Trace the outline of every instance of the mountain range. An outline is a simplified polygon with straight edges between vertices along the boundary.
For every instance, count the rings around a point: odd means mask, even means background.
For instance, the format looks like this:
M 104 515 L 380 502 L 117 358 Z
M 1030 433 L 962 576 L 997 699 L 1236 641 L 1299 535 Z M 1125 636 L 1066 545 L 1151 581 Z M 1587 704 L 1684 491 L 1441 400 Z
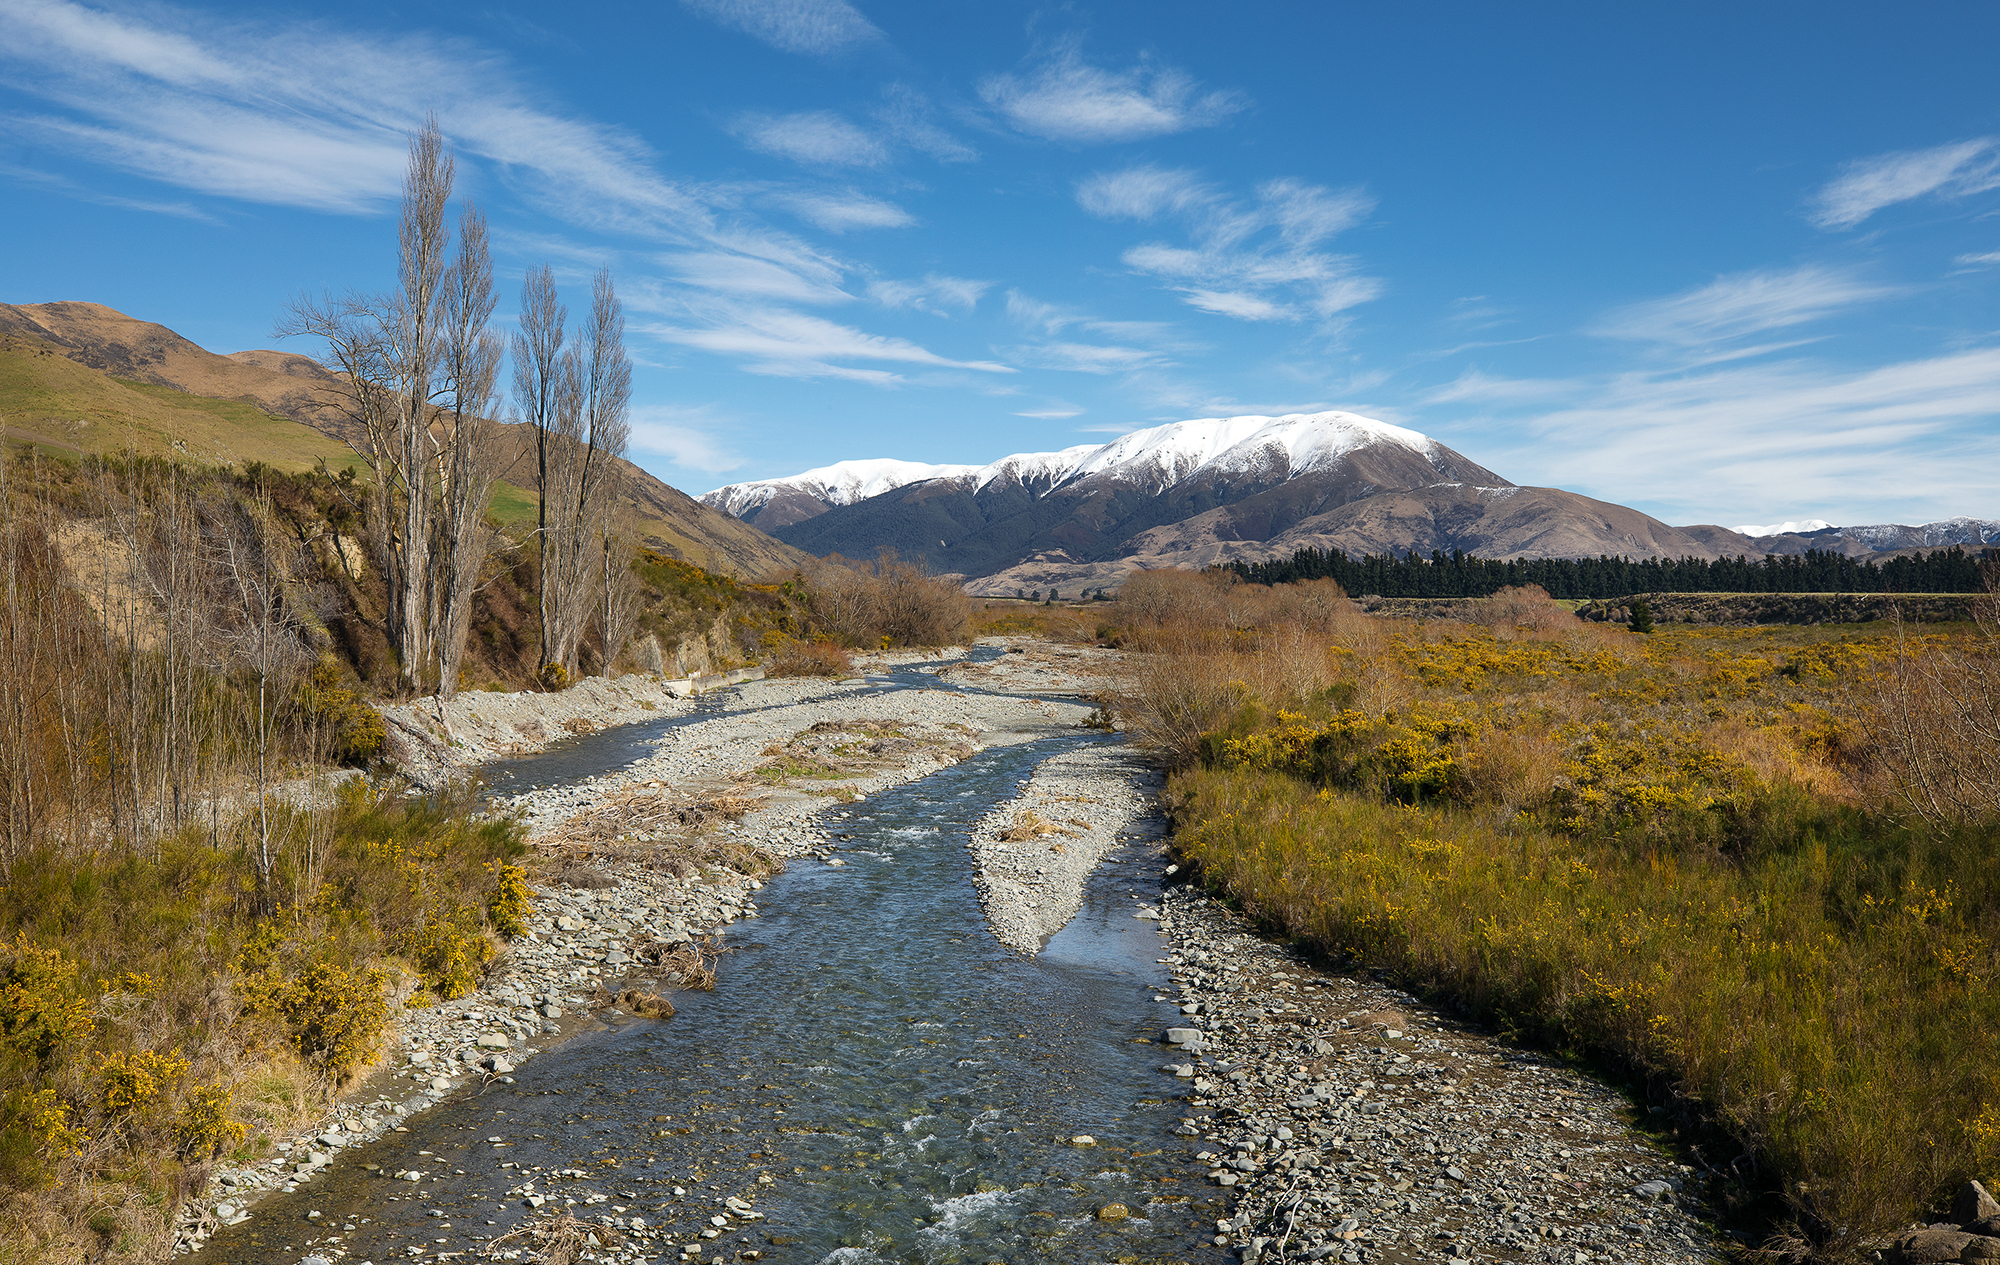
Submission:
M 250 350 L 219 356 L 166 328 L 87 301 L 0 306 L 0 416 L 7 436 L 67 452 L 127 449 L 218 462 L 262 461 L 283 470 L 307 470 L 322 460 L 335 469 L 359 463 L 347 441 L 354 437 L 333 398 L 338 379 L 314 360 L 292 351 Z M 703 505 L 630 462 L 624 462 L 624 497 L 649 545 L 673 557 L 752 580 L 777 578 L 806 561 L 805 555 L 731 516 Z M 503 519 L 531 521 L 535 500 L 527 481 L 529 434 L 523 425 L 501 426 L 503 479 L 492 508 Z
M 1760 537 L 1717 525 L 1672 526 L 1639 511 L 1558 489 L 1517 485 L 1420 432 L 1344 412 L 1191 419 L 1134 432 L 1106 444 L 1013 455 L 983 466 L 925 464 L 887 459 L 845 461 L 785 478 L 734 484 L 709 492 L 701 500 L 812 554 L 870 558 L 887 549 L 965 578 L 968 590 L 989 596 L 1049 588 L 1064 592 L 1114 586 L 1135 569 L 1283 558 L 1305 547 L 1377 554 L 1460 550 L 1492 558 L 1623 556 L 1632 558 L 1753 556 L 1824 548 L 1865 558 L 1917 548 L 2000 543 L 2000 523 L 1965 518 L 1921 526 L 1839 527 L 1790 522 Z

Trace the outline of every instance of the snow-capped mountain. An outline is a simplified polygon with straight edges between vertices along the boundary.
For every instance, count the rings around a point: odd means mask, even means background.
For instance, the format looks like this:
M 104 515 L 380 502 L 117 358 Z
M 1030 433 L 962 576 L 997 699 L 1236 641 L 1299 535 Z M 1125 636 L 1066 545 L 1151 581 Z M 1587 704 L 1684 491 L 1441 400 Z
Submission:
M 1752 553 L 1798 554 L 1813 549 L 1863 557 L 1909 550 L 1931 550 L 1955 546 L 1976 549 L 2000 545 L 2000 522 L 1960 516 L 1916 525 L 1884 524 L 1838 526 L 1818 519 L 1759 527 L 1744 526 L 1732 529 L 1750 539 Z
M 847 462 L 789 477 L 719 488 L 701 499 L 812 553 L 870 557 L 887 548 L 925 561 L 938 570 L 972 577 L 993 576 L 1032 558 L 1056 555 L 1082 563 L 1115 558 L 1129 538 L 1232 506 L 1230 532 L 1246 539 L 1264 540 L 1304 517 L 1386 490 L 1450 486 L 1508 489 L 1508 481 L 1419 432 L 1344 412 L 1195 419 L 1135 431 L 1104 444 L 1078 446 L 1055 452 L 1014 454 L 979 467 L 925 466 L 917 463 Z
M 957 480 L 976 493 L 995 483 L 1019 485 L 1041 496 L 1095 477 L 1118 480 L 1158 496 L 1196 478 L 1239 476 L 1284 479 L 1331 469 L 1350 453 L 1378 446 L 1398 447 L 1427 460 L 1450 450 L 1417 432 L 1344 412 L 1194 419 L 1131 432 L 1103 445 L 1081 445 L 1054 452 L 1013 454 L 984 466 L 935 465 L 889 459 L 849 460 L 786 477 L 724 486 L 699 498 L 706 504 L 771 531 L 906 486 L 941 479 Z M 820 511 L 803 513 L 802 499 L 818 503 Z
M 887 549 L 966 578 L 969 590 L 988 594 L 1114 586 L 1136 568 L 1284 557 L 1303 547 L 1374 553 L 1462 549 L 1486 557 L 1721 557 L 1830 548 L 1859 555 L 1899 549 L 2000 543 L 2000 524 L 1966 518 L 1919 527 L 1838 528 L 1816 520 L 1731 529 L 1710 525 L 1674 527 L 1634 510 L 1551 488 L 1520 487 L 1420 432 L 1344 412 L 1192 419 L 1133 432 L 1103 444 L 1012 455 L 979 467 L 892 461 L 843 462 L 794 476 L 722 487 L 701 499 L 810 553 L 867 558 Z

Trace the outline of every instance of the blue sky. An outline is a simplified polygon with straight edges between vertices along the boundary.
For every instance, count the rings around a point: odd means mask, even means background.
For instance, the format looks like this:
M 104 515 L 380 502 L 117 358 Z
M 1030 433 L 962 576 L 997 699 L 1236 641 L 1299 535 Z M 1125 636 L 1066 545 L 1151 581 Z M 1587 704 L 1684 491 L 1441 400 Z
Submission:
M 1421 429 L 1516 482 L 1561 486 L 1685 523 L 1876 522 L 2000 515 L 2000 91 L 1991 67 L 2000 11 L 1988 5 L 1386 5 L 817 0 L 658 0 L 651 4 L 182 5 L 0 0 L 0 302 L 88 299 L 164 324 L 219 352 L 271 345 L 271 323 L 299 291 L 383 288 L 393 280 L 394 218 L 407 132 L 433 110 L 460 158 L 460 191 L 492 219 L 506 317 L 527 267 L 547 260 L 580 310 L 593 269 L 610 266 L 627 308 L 635 360 L 634 458 L 689 492 L 859 456 L 963 463 L 1072 445 L 1177 418 L 1342 408 Z

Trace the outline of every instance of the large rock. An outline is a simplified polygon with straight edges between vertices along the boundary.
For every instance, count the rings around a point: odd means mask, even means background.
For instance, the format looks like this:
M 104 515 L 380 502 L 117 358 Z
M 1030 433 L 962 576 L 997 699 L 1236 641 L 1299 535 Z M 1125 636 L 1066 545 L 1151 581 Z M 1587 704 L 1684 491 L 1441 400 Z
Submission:
M 1978 1236 L 1955 1230 L 1925 1229 L 1908 1234 L 1897 1240 L 1895 1246 L 1898 1259 L 1905 1265 L 1935 1265 L 1958 1260 L 1961 1252 Z
M 2000 1237 L 1991 1237 L 1983 1235 L 1975 1235 L 1972 1239 L 1961 1251 L 1958 1259 L 1963 1262 L 2000 1262 Z
M 2000 1205 L 1979 1181 L 1973 1180 L 1966 1183 L 1957 1194 L 1953 1206 L 1951 1219 L 1956 1224 L 1968 1227 L 1987 1218 L 2000 1216 Z

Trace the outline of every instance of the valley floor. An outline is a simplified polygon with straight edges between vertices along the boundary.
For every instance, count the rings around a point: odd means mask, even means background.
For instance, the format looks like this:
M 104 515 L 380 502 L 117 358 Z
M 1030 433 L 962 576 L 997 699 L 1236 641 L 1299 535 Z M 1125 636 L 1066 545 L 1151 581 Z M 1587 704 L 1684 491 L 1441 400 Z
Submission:
M 574 1033 L 635 1022 L 650 963 L 759 914 L 753 849 L 795 864 L 841 867 L 840 816 L 884 788 L 930 775 L 981 749 L 1078 731 L 1115 673 L 1116 653 L 989 638 L 982 654 L 868 659 L 862 681 L 765 680 L 708 700 L 655 697 L 634 678 L 565 718 L 597 727 L 642 713 L 680 718 L 639 761 L 612 774 L 520 793 L 502 804 L 522 816 L 542 857 L 540 874 L 572 879 L 538 888 L 531 926 L 474 996 L 401 1016 L 384 1064 L 315 1129 L 284 1142 L 276 1159 L 220 1173 L 209 1197 L 194 1206 L 182 1242 L 212 1260 L 339 1260 L 368 1237 L 364 1220 L 321 1219 L 315 1205 L 389 1152 L 366 1144 L 407 1129 L 414 1112 L 478 1091 Z M 1371 978 L 1331 973 L 1258 936 L 1237 914 L 1172 878 L 1165 851 L 1154 845 L 1142 869 L 1158 885 L 1134 898 L 1134 917 L 1161 925 L 1172 979 L 1134 985 L 1131 1014 L 1144 1017 L 1172 1001 L 1183 1016 L 1162 1038 L 1161 1094 L 1184 1094 L 1188 1178 L 1229 1199 L 1229 1213 L 1187 1248 L 1192 1259 L 1392 1261 L 1469 1260 L 1696 1262 L 1716 1254 L 1684 1171 L 1633 1128 L 1631 1107 L 1613 1091 L 1464 1027 Z M 1097 860 L 1157 815 L 1158 776 L 1122 744 L 1104 743 L 1052 755 L 974 830 L 967 846 L 993 935 L 1029 955 L 1076 913 Z M 637 1225 L 617 1216 L 624 1246 L 598 1252 L 598 1260 L 782 1257 L 755 1239 L 757 1183 L 711 1207 L 698 1195 Z M 495 1168 L 519 1215 L 597 1214 L 610 1198 L 580 1169 L 526 1184 Z M 378 1166 L 373 1198 L 421 1199 L 455 1160 L 413 1157 Z M 672 822 L 750 800 L 756 804 L 733 822 L 695 833 L 713 846 L 690 866 L 660 864 L 685 839 Z M 481 1248 L 495 1230 L 445 1224 L 408 1254 L 438 1257 Z

